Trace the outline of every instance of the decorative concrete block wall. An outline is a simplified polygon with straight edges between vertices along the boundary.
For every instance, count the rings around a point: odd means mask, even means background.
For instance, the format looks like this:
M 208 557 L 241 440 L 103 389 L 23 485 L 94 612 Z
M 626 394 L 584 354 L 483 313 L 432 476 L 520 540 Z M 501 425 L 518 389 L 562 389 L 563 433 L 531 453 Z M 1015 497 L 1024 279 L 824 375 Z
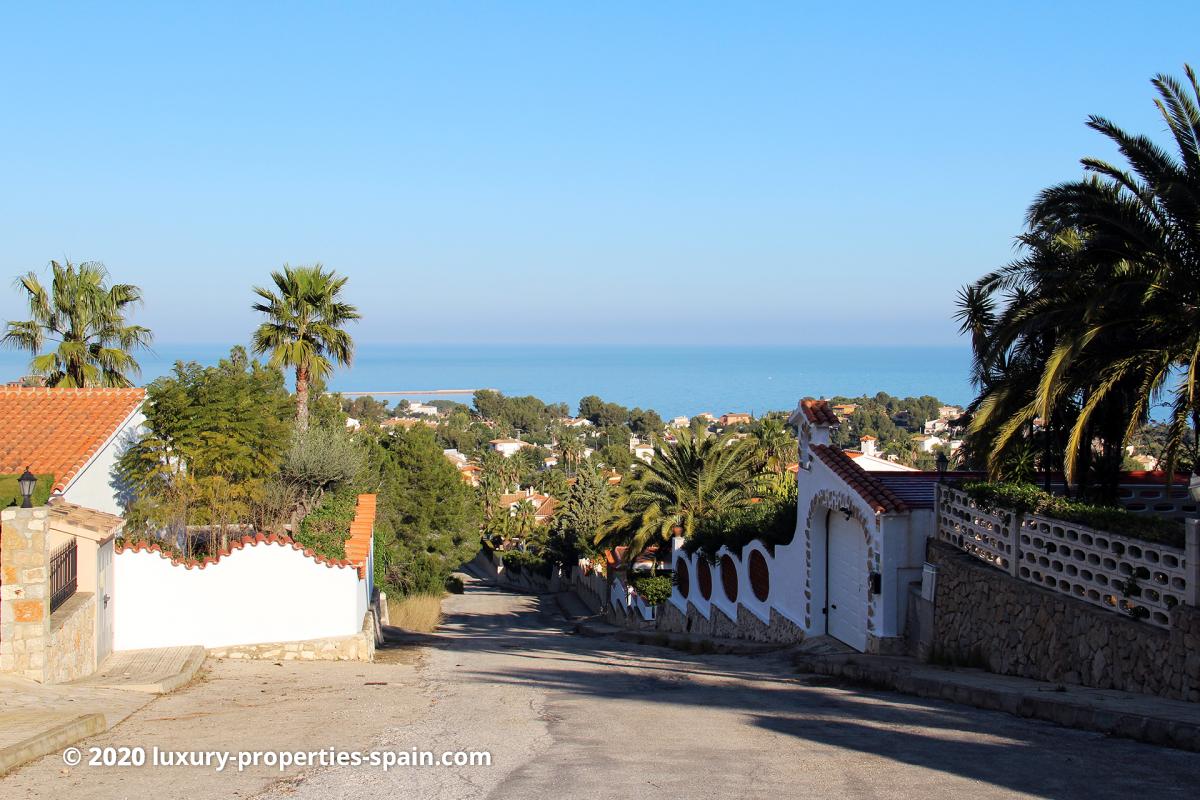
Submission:
M 1042 680 L 1152 694 L 1168 698 L 1200 701 L 1200 609 L 1181 604 L 1171 610 L 1168 630 L 1012 576 L 945 542 L 929 541 L 928 561 L 938 567 L 931 649 L 931 658 L 984 667 L 994 672 Z

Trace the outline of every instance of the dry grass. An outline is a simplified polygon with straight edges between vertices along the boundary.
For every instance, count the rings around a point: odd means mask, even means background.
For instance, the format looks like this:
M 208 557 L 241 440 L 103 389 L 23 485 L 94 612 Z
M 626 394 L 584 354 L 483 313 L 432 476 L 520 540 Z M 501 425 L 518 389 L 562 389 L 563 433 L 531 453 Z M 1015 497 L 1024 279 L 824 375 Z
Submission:
M 414 632 L 433 632 L 441 622 L 441 595 L 413 595 L 396 599 L 389 597 L 387 601 L 390 625 Z

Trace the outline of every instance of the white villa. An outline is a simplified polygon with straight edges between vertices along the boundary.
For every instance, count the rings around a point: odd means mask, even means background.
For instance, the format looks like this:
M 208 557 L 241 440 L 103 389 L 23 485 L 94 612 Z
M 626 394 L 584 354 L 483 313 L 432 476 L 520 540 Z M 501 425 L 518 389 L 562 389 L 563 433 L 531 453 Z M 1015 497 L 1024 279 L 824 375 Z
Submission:
M 507 458 L 511 457 L 523 448 L 531 446 L 530 443 L 515 439 L 507 438 L 499 438 L 489 442 L 491 449 Z

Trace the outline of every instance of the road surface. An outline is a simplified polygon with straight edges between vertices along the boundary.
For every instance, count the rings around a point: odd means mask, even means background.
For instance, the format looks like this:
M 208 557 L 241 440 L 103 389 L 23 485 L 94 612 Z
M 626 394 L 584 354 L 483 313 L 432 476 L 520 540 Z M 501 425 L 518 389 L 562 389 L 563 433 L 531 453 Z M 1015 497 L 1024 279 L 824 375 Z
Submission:
M 472 584 L 465 595 L 448 597 L 444 629 L 421 644 L 382 651 L 378 664 L 216 663 L 206 680 L 157 701 L 89 745 L 159 745 L 164 748 L 294 749 L 317 748 L 491 752 L 492 766 L 395 768 L 387 772 L 367 766 L 221 772 L 208 768 L 65 768 L 51 756 L 0 780 L 0 797 L 144 797 L 382 798 L 672 798 L 978 798 L 1028 796 L 1068 798 L 1194 797 L 1200 782 L 1200 756 L 965 707 L 845 686 L 794 673 L 784 658 L 700 655 L 572 635 L 551 602 Z

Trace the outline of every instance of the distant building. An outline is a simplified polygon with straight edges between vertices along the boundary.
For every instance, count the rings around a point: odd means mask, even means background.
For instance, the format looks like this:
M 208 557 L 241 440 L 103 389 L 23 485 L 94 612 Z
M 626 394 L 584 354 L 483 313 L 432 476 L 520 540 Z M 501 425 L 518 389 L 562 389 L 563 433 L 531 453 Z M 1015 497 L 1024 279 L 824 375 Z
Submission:
M 857 404 L 847 403 L 842 403 L 840 404 L 834 404 L 830 406 L 833 412 L 837 417 L 842 418 L 848 417 L 854 414 L 857 408 Z
M 526 503 L 532 506 L 534 510 L 534 516 L 536 524 L 545 524 L 549 523 L 560 504 L 554 497 L 535 492 L 531 487 L 514 493 L 500 495 L 499 504 L 508 508 L 511 514 L 515 515 L 519 506 Z
M 361 428 L 361 424 L 360 420 L 351 417 L 347 417 L 345 422 L 345 426 L 348 430 L 355 431 L 359 430 Z
M 677 416 L 670 420 L 669 425 L 671 428 L 680 429 L 687 429 L 690 425 L 690 421 L 688 417 L 684 416 Z
M 952 405 L 946 405 L 944 406 L 940 406 L 938 411 L 940 419 L 952 420 L 962 415 L 963 409 L 960 407 Z
M 716 419 L 711 413 L 703 412 L 696 415 L 695 417 L 704 421 L 708 423 L 712 423 L 716 421 Z
M 638 443 L 631 446 L 631 451 L 634 457 L 648 464 L 652 462 L 654 457 L 654 447 L 647 443 Z
M 860 452 L 866 456 L 877 456 L 877 437 L 870 435 L 865 435 L 860 438 Z
M 407 408 L 407 413 L 412 415 L 429 416 L 438 416 L 439 412 L 438 408 L 432 405 L 421 403 L 410 403 Z
M 577 418 L 573 417 L 567 417 L 560 420 L 560 421 L 564 426 L 572 428 L 589 427 L 594 427 L 593 423 L 589 419 L 582 417 Z
M 474 464 L 468 464 L 458 469 L 458 471 L 464 482 L 473 487 L 478 487 L 480 484 L 480 477 L 483 469 L 478 465 Z
M 945 440 L 940 437 L 932 435 L 916 436 L 916 442 L 917 446 L 922 452 L 931 453 L 938 447 L 946 444 Z
M 748 424 L 753 421 L 751 415 L 746 413 L 726 413 L 721 416 L 718 423 L 723 427 L 727 427 L 740 424 Z
M 940 419 L 926 421 L 923 426 L 923 430 L 926 435 L 930 435 L 945 432 L 949 427 L 948 422 L 944 419 L 938 418 Z
M 527 442 L 509 438 L 502 438 L 489 441 L 489 444 L 494 451 L 502 454 L 505 458 L 509 458 L 522 449 L 531 445 Z

